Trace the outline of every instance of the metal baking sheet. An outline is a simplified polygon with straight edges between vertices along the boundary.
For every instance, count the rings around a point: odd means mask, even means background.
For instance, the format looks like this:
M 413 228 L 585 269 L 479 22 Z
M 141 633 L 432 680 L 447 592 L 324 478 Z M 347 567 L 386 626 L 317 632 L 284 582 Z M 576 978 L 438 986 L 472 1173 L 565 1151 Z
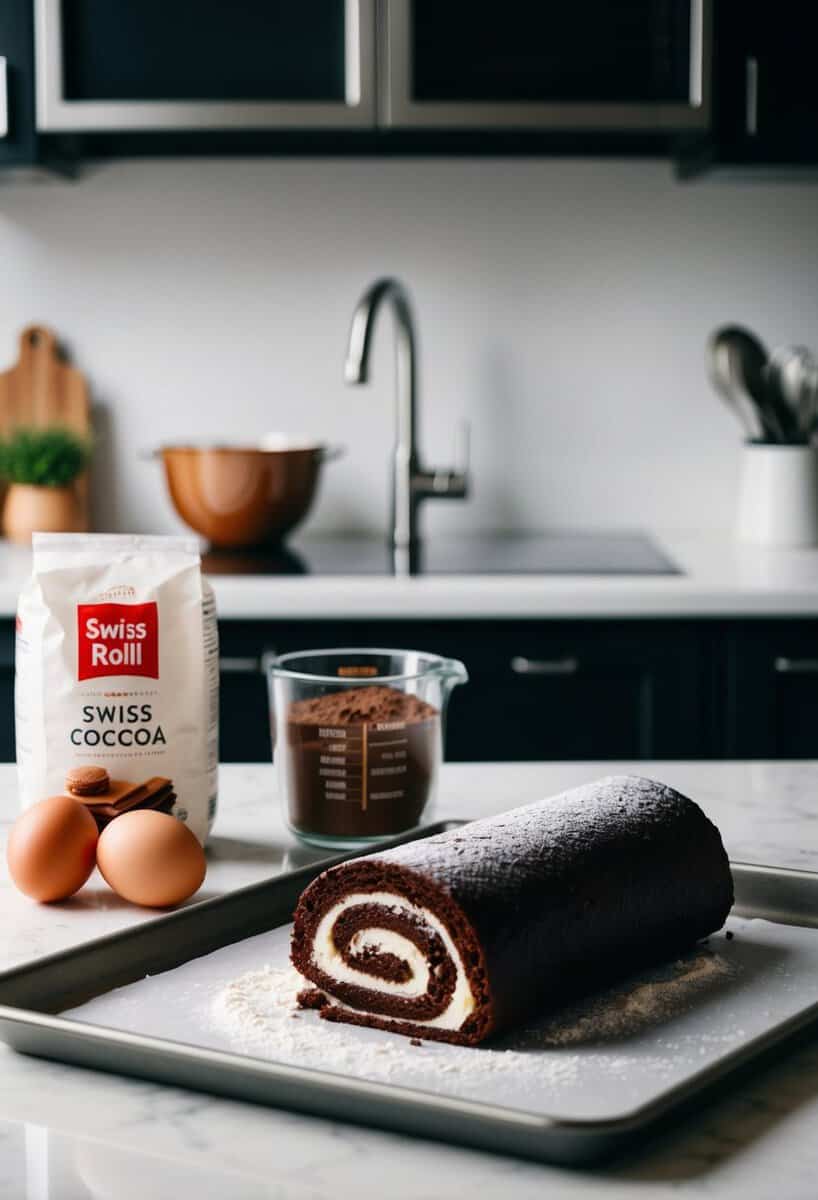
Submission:
M 759 917 L 777 923 L 818 928 L 818 874 L 798 869 L 781 868 L 731 861 L 735 898 L 733 913 L 740 916 Z
M 803 926 L 818 923 L 818 875 L 735 864 L 738 915 L 727 922 L 733 937 L 714 935 L 704 953 L 718 956 L 730 969 L 656 1022 L 595 1036 L 593 999 L 569 1014 L 550 1014 L 544 1026 L 580 1034 L 544 1047 L 539 1025 L 486 1048 L 464 1049 L 424 1043 L 408 1067 L 402 1057 L 387 1079 L 358 1072 L 353 1063 L 340 1074 L 314 1062 L 238 1054 L 223 1030 L 213 1027 L 206 1001 L 226 982 L 247 969 L 285 963 L 291 911 L 303 887 L 328 864 L 323 862 L 0 974 L 0 1036 L 17 1051 L 261 1103 L 549 1161 L 584 1163 L 610 1154 L 676 1114 L 818 1019 L 818 934 Z M 488 1051 L 531 1056 L 531 1068 L 512 1072 L 462 1069 L 462 1056 L 483 1055 Z M 301 1016 L 356 1048 L 399 1041 L 385 1032 L 325 1024 L 312 1012 Z M 667 978 L 667 967 L 627 980 L 608 997 L 615 1011 L 618 998 Z M 460 1056 L 458 1068 L 439 1070 L 454 1054 Z

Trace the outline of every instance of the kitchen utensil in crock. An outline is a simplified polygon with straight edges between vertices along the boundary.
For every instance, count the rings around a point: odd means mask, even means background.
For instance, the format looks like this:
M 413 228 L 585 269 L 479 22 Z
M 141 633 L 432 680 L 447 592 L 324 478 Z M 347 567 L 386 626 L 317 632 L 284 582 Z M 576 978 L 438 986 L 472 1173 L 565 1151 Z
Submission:
M 156 453 L 162 460 L 172 501 L 181 518 L 215 548 L 235 548 L 278 545 L 306 515 L 313 501 L 322 464 L 339 455 L 342 449 L 276 435 L 269 435 L 258 444 L 246 447 L 223 445 L 201 446 L 186 444 L 161 446 Z
M 783 346 L 775 349 L 771 355 L 766 370 L 768 377 L 789 406 L 803 438 L 808 439 L 812 433 L 818 413 L 818 361 L 808 348 L 800 346 Z
M 713 332 L 708 341 L 708 364 L 711 383 L 738 418 L 749 439 L 755 441 L 764 440 L 767 432 L 763 396 L 764 384 L 762 374 L 767 355 L 758 340 L 740 327 L 726 326 Z
M 768 360 L 763 372 L 765 406 L 764 415 L 768 430 L 774 433 L 774 441 L 786 445 L 803 444 L 805 439 L 801 430 L 797 411 L 791 404 L 787 395 L 787 386 L 779 370 L 771 365 Z

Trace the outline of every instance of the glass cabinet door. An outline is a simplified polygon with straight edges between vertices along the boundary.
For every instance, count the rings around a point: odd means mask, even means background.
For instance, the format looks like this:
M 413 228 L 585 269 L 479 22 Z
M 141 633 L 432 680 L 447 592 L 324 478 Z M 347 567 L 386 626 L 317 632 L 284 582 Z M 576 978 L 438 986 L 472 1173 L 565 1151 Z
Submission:
M 382 40 L 386 71 L 379 112 L 381 123 L 394 128 L 522 128 L 546 130 L 671 130 L 706 126 L 709 116 L 711 0 L 574 0 L 569 4 L 546 0 L 505 0 L 504 4 L 478 0 L 385 0 Z
M 374 0 L 185 0 L 36 0 L 37 127 L 44 131 L 324 128 L 358 128 L 374 126 Z

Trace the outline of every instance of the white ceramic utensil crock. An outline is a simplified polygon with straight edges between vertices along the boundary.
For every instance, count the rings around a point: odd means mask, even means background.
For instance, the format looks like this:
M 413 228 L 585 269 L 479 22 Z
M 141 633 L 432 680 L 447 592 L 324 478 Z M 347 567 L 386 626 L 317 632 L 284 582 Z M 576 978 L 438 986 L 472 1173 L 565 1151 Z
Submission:
M 745 443 L 743 449 L 737 527 L 737 536 L 741 542 L 770 547 L 808 547 L 818 545 L 818 452 L 814 446 Z

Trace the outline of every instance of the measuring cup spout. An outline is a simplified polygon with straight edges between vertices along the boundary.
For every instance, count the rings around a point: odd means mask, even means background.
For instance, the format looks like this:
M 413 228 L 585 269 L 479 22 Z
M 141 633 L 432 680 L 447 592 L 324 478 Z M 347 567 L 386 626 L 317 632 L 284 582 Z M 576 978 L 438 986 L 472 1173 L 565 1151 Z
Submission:
M 440 668 L 443 684 L 447 695 L 454 687 L 468 682 L 469 678 L 468 672 L 464 664 L 458 660 L 452 658 L 442 660 Z

